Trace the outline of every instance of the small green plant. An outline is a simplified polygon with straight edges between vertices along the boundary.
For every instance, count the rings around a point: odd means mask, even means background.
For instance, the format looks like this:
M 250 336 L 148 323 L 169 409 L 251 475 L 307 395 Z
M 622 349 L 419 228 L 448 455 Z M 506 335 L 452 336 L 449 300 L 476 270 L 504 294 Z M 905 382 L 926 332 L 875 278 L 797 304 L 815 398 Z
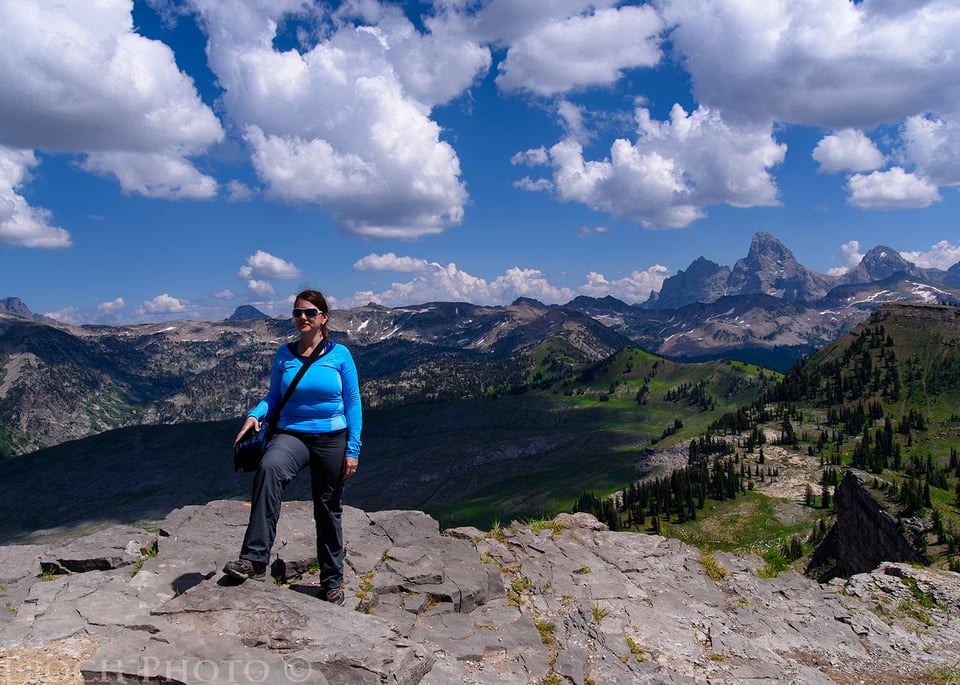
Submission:
M 755 572 L 757 576 L 763 578 L 774 578 L 778 576 L 790 566 L 789 562 L 779 550 L 771 550 L 761 555 L 766 563 Z
M 911 577 L 907 577 L 902 579 L 903 584 L 909 587 L 914 598 L 919 602 L 920 606 L 926 609 L 934 608 L 936 603 L 932 595 L 921 590 L 916 579 Z
M 511 583 L 511 587 L 514 592 L 521 593 L 528 589 L 532 586 L 532 581 L 524 576 L 516 576 Z
M 912 618 L 918 622 L 928 626 L 934 625 L 934 623 L 925 609 L 911 602 L 904 600 L 899 603 L 895 610 L 896 614 Z
M 362 576 L 360 580 L 358 592 L 356 592 L 356 596 L 362 600 L 367 598 L 374 588 L 372 580 L 377 574 L 376 570 L 373 570 Z
M 511 581 L 510 588 L 507 593 L 508 603 L 519 608 L 523 602 L 522 596 L 524 592 L 534 585 L 531 580 L 521 575 L 515 575 Z
M 717 562 L 712 551 L 701 551 L 701 562 L 708 577 L 715 581 L 719 581 L 725 578 L 728 573 L 727 569 Z
M 932 677 L 946 685 L 960 685 L 960 662 L 952 666 L 942 666 L 932 669 L 928 672 Z
M 592 607 L 592 613 L 594 620 L 598 625 L 609 615 L 609 611 L 598 603 L 594 603 Z
M 320 567 L 319 561 L 316 560 L 309 564 L 305 572 L 310 575 L 315 575 L 319 573 Z
M 41 572 L 38 576 L 40 581 L 45 582 L 53 580 L 60 575 L 52 566 L 44 568 L 41 568 Z
M 555 518 L 549 519 L 540 518 L 532 520 L 526 522 L 526 525 L 533 531 L 549 530 L 552 536 L 560 535 L 567 527 Z
M 627 634 L 623 635 L 632 654 L 637 661 L 641 663 L 646 662 L 647 658 L 642 647 Z
M 537 619 L 534 622 L 539 634 L 540 634 L 541 641 L 545 647 L 549 647 L 555 644 L 554 634 L 556 629 L 555 623 Z
M 505 534 L 500 521 L 498 520 L 494 520 L 491 525 L 489 536 L 491 538 L 503 542 L 505 539 Z
M 150 558 L 156 558 L 158 555 L 158 547 L 155 541 L 153 544 L 145 549 L 141 550 L 141 556 L 133 565 L 133 569 L 131 573 L 131 577 L 135 576 L 142 568 L 146 560 Z

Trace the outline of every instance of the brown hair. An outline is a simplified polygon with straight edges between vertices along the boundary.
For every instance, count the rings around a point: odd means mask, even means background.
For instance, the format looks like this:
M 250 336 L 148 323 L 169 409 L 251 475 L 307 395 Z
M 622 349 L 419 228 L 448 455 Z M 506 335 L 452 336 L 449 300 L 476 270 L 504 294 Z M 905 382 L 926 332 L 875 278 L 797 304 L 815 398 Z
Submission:
M 329 314 L 329 309 L 324 296 L 320 291 L 309 289 L 302 291 L 295 296 L 294 302 L 301 300 L 307 300 L 319 309 L 322 314 Z M 321 326 L 321 332 L 324 343 L 329 340 L 328 327 L 329 317 Z

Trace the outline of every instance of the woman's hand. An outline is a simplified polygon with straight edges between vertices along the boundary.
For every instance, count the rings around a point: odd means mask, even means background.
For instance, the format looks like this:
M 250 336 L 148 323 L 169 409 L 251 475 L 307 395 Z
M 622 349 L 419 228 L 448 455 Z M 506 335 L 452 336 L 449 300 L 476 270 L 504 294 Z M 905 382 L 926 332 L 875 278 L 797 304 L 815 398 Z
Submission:
M 357 458 L 349 457 L 344 458 L 342 473 L 343 480 L 350 478 L 357 470 L 359 461 Z
M 254 416 L 248 416 L 244 422 L 239 432 L 235 437 L 234 444 L 235 445 L 241 440 L 248 431 L 252 430 L 257 433 L 260 429 L 260 423 Z

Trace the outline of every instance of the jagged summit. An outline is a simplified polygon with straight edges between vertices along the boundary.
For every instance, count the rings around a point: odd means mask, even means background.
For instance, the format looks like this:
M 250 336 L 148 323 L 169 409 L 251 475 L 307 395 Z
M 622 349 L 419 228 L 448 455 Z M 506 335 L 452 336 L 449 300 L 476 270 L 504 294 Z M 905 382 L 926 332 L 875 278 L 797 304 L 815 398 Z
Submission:
M 644 306 L 662 309 L 679 308 L 686 305 L 701 302 L 706 303 L 713 302 L 726 294 L 728 280 L 731 274 L 729 267 L 722 266 L 701 256 L 694 260 L 686 270 L 680 270 L 676 275 L 666 278 L 659 293 L 652 293 Z
M 727 294 L 742 294 L 758 292 L 777 297 L 789 302 L 814 300 L 823 297 L 834 284 L 828 277 L 802 266 L 795 258 L 792 252 L 770 233 L 758 232 L 754 236 L 747 256 L 737 261 L 727 281 Z
M 798 262 L 793 254 L 779 239 L 767 232 L 758 232 L 753 236 L 747 256 L 738 260 L 732 270 L 702 257 L 695 259 L 688 268 L 664 280 L 660 292 L 652 292 L 646 302 L 638 306 L 648 309 L 677 309 L 696 303 L 710 304 L 725 296 L 765 294 L 790 302 L 814 303 L 835 299 L 834 290 L 853 285 L 872 285 L 887 281 L 898 274 L 936 286 L 957 287 L 960 283 L 960 262 L 947 271 L 920 267 L 904 258 L 894 249 L 881 245 L 869 250 L 858 265 L 841 276 L 828 275 L 809 269 Z M 907 300 L 914 299 L 907 294 L 887 292 L 884 297 L 899 296 Z

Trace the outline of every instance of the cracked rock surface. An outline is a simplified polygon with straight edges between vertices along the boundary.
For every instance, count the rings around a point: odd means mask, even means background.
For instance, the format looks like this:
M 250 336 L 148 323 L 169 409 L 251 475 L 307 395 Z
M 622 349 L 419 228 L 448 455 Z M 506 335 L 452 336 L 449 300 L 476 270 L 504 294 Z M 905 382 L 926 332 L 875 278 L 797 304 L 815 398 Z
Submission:
M 513 525 L 490 532 L 463 527 L 440 532 L 437 521 L 416 511 L 367 512 L 347 507 L 343 516 L 346 546 L 345 607 L 319 601 L 310 502 L 285 502 L 271 566 L 272 580 L 236 583 L 219 571 L 238 552 L 249 509 L 240 501 L 218 501 L 173 511 L 154 533 L 119 525 L 58 545 L 0 546 L 0 683 L 44 682 L 42 664 L 25 662 L 46 655 L 62 683 L 394 683 L 436 685 L 455 683 L 933 683 L 960 676 L 960 635 L 956 618 L 960 603 L 960 574 L 884 563 L 873 571 L 823 585 L 792 572 L 761 579 L 759 558 L 716 553 L 708 569 L 700 550 L 659 536 L 609 531 L 589 514 L 565 514 L 546 524 Z M 73 674 L 61 673 L 68 656 L 78 665 Z

